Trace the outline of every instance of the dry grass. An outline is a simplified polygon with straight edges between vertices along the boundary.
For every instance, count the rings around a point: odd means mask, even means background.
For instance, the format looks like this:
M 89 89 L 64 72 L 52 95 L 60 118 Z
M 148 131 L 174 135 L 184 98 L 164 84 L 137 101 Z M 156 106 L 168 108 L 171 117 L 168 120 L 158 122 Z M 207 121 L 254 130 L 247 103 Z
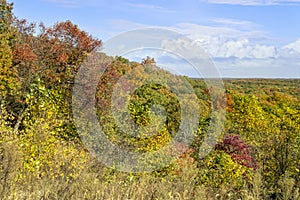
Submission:
M 99 165 L 97 167 L 93 166 L 93 171 L 88 167 L 81 172 L 80 176 L 74 179 L 70 179 L 45 177 L 40 179 L 31 177 L 23 181 L 16 181 L 14 177 L 16 176 L 18 170 L 15 166 L 14 153 L 11 154 L 6 151 L 5 156 L 2 160 L 1 183 L 1 199 L 80 199 L 157 199 L 216 199 L 220 200 L 231 199 L 242 199 L 255 200 L 264 199 L 264 192 L 263 183 L 260 175 L 258 172 L 254 178 L 252 187 L 245 187 L 239 191 L 233 190 L 230 186 L 221 188 L 214 188 L 205 187 L 197 183 L 197 177 L 190 174 L 194 171 L 187 170 L 182 176 L 174 176 L 156 177 L 150 174 L 136 175 L 132 175 L 115 171 Z M 280 198 L 284 200 L 299 199 L 299 191 L 296 187 L 293 180 L 286 177 L 282 181 L 281 185 L 282 195 Z

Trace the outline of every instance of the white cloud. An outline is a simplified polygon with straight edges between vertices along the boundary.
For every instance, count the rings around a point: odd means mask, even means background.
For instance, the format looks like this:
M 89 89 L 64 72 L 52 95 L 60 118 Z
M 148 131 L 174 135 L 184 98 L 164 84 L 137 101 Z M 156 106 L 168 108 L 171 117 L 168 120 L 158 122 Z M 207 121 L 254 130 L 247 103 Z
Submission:
M 202 47 L 213 57 L 220 57 L 227 58 L 231 57 L 242 58 L 255 58 L 259 59 L 276 57 L 276 49 L 274 46 L 270 46 L 255 44 L 251 44 L 248 39 L 240 39 L 223 41 L 216 37 L 212 37 L 207 41 L 203 41 L 206 43 L 202 44 L 199 42 Z
M 126 2 L 128 3 L 124 3 L 123 6 L 136 9 L 140 10 L 144 10 L 145 12 L 145 10 L 153 12 L 159 12 L 166 13 L 173 12 L 175 11 L 158 5 L 153 4 L 139 3 L 134 3 Z
M 206 0 L 205 2 L 216 4 L 225 4 L 238 5 L 255 6 L 259 6 L 276 5 L 289 5 L 300 4 L 300 0 Z
M 261 31 L 251 30 L 246 31 L 242 31 L 237 28 L 230 28 L 222 26 L 205 26 L 194 24 L 188 24 L 178 24 L 175 29 L 183 33 L 190 38 L 199 44 L 210 56 L 214 57 L 227 58 L 231 57 L 242 58 L 254 58 L 256 59 L 273 58 L 277 56 L 277 51 L 275 46 L 262 44 L 261 44 L 256 41 L 266 37 L 265 33 Z M 226 22 L 227 23 L 234 22 L 235 25 L 251 24 L 252 27 L 255 27 L 254 23 L 243 21 L 221 19 L 222 23 Z M 177 42 L 177 45 L 183 45 L 181 44 Z
M 224 18 L 216 18 L 211 21 L 222 24 L 231 25 L 237 25 L 242 26 L 240 25 L 245 26 L 246 24 L 246 26 L 250 25 L 252 26 L 256 24 L 249 21 L 239 20 Z
M 212 36 L 220 38 L 243 38 L 260 39 L 266 36 L 266 32 L 252 28 L 247 30 L 243 30 L 245 26 L 244 25 L 232 27 L 223 24 L 219 25 L 205 25 L 207 26 L 197 24 L 189 23 L 181 23 L 174 26 L 174 29 L 193 38 L 194 39 L 200 39 L 197 37 L 210 37 Z M 245 22 L 239 22 L 242 24 Z M 238 21 L 236 21 L 237 25 Z
M 292 54 L 299 53 L 300 55 L 300 37 L 298 40 L 283 47 L 284 50 L 288 50 L 290 54 Z
M 193 41 L 198 44 L 198 48 L 201 47 L 204 51 L 195 52 L 193 55 L 202 55 L 205 51 L 210 56 L 214 58 L 229 58 L 233 57 L 242 59 L 245 58 L 264 59 L 277 57 L 277 51 L 275 47 L 271 46 L 256 44 L 252 44 L 246 39 L 229 40 L 225 41 L 217 37 L 202 37 Z M 192 49 L 192 44 L 190 44 L 179 39 L 180 40 L 163 41 L 162 46 L 167 49 L 175 51 L 179 51 L 182 49 Z M 191 47 L 187 47 L 187 45 L 190 45 Z
M 268 32 L 261 30 L 261 26 L 248 21 L 242 21 L 231 19 L 221 19 L 210 20 L 216 24 L 207 25 L 203 25 L 188 23 L 183 23 L 177 24 L 171 27 L 156 27 L 170 29 L 178 32 L 191 39 L 192 43 L 186 41 L 181 38 L 167 38 L 161 42 L 161 47 L 175 53 L 180 53 L 185 59 L 204 58 L 210 56 L 223 75 L 227 77 L 258 77 L 299 77 L 300 73 L 300 38 L 293 42 L 284 46 L 279 46 L 274 39 L 268 36 Z M 148 27 L 144 25 L 132 23 L 126 23 L 126 21 L 122 24 L 126 24 L 133 29 L 140 27 Z M 197 49 L 194 45 L 200 45 L 205 52 L 198 49 L 194 52 L 185 52 L 184 49 Z M 164 58 L 163 54 L 156 52 L 153 55 L 156 59 Z M 193 76 L 194 73 L 187 70 L 184 74 Z M 170 57 L 166 60 L 171 63 L 174 63 L 174 58 Z M 151 53 L 146 54 L 152 55 Z
M 246 5 L 258 5 L 265 4 L 264 2 L 266 1 L 256 0 L 209 0 L 206 2 L 210 3 L 219 4 L 230 4 L 235 5 L 233 4 Z
M 249 31 L 261 28 L 261 26 L 257 24 L 250 21 L 243 20 L 239 20 L 227 18 L 215 18 L 210 21 L 215 24 L 215 25 L 221 27 L 219 26 L 235 28 L 239 30 Z
M 80 6 L 78 5 L 78 1 L 74 0 L 42 0 L 45 2 L 54 3 L 58 5 L 59 6 L 71 8 Z
M 248 21 L 242 21 L 231 19 L 225 19 L 213 19 L 222 25 L 220 26 L 207 26 L 189 23 L 181 23 L 171 27 L 164 27 L 181 33 L 189 38 L 202 48 L 205 52 L 193 52 L 193 55 L 206 53 L 213 58 L 228 58 L 233 57 L 241 59 L 245 58 L 264 59 L 277 57 L 277 50 L 275 46 L 258 43 L 257 41 L 264 39 L 267 37 L 264 31 L 255 30 L 258 25 Z M 185 45 L 192 45 L 189 41 L 185 41 L 181 39 L 174 40 L 166 40 L 162 42 L 162 47 L 174 51 L 185 51 L 182 49 L 192 49 L 192 47 Z M 145 28 L 145 25 L 126 21 L 127 20 L 114 20 L 110 23 L 116 27 L 114 28 L 120 29 L 124 28 L 128 29 Z M 239 29 L 240 26 L 244 27 L 246 25 L 250 28 L 245 31 Z M 236 27 L 225 27 L 229 23 L 234 25 Z
M 274 0 L 271 2 L 275 5 L 299 5 L 300 4 L 300 0 Z
M 269 58 L 275 58 L 279 55 L 277 55 L 277 51 L 276 47 L 272 46 L 264 45 L 255 45 L 255 48 L 254 46 L 251 52 L 253 57 L 258 59 Z
M 203 50 L 209 54 L 216 65 L 220 70 L 221 74 L 226 77 L 299 77 L 300 73 L 300 39 L 283 47 L 277 47 L 275 43 L 271 44 L 273 38 L 269 38 L 266 32 L 259 30 L 257 25 L 246 21 L 237 21 L 229 19 L 221 19 L 216 21 L 221 24 L 218 26 L 205 26 L 194 24 L 179 24 L 174 27 L 174 29 L 185 34 L 185 35 L 193 40 L 203 48 Z M 184 42 L 177 40 L 173 40 L 173 42 L 163 43 L 174 49 L 184 48 L 186 44 Z M 238 27 L 246 25 L 250 28 L 246 30 L 242 30 Z M 225 27 L 226 24 L 234 24 L 230 27 Z
M 151 9 L 160 10 L 164 9 L 163 7 L 149 4 L 133 3 L 125 3 L 126 6 L 132 7 L 140 9 Z

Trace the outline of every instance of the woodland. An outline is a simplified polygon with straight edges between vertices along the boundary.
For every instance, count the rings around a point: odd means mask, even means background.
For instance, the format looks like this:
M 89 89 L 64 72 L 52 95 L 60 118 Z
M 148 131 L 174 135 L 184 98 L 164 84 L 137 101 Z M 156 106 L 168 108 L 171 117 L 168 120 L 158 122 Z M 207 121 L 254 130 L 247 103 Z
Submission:
M 204 79 L 194 79 L 187 77 L 181 77 L 191 85 L 197 98 L 197 102 L 202 111 L 198 124 L 198 129 L 193 133 L 194 141 L 187 147 L 181 147 L 179 143 L 177 148 L 183 148 L 182 154 L 165 167 L 154 171 L 137 173 L 123 172 L 112 166 L 106 166 L 91 154 L 82 141 L 74 122 L 72 110 L 72 92 L 76 75 L 87 56 L 102 49 L 102 41 L 90 35 L 70 21 L 60 22 L 48 27 L 43 24 L 30 23 L 25 19 L 18 19 L 13 13 L 13 5 L 1 0 L 0 7 L 0 161 L 0 199 L 250 199 L 280 199 L 285 200 L 300 199 L 300 79 L 224 79 L 225 95 L 216 97 L 223 100 L 224 105 L 215 105 L 217 109 L 222 106 L 226 112 L 226 118 L 222 132 L 211 152 L 203 158 L 198 157 L 204 137 L 212 120 L 212 97 Z M 96 107 L 98 119 L 103 128 L 107 138 L 115 144 L 136 152 L 144 153 L 155 152 L 170 142 L 179 128 L 181 112 L 177 97 L 167 87 L 156 84 L 149 84 L 141 87 L 130 97 L 129 112 L 136 125 L 143 126 L 154 123 L 149 114 L 150 106 L 157 103 L 163 106 L 167 114 L 167 123 L 156 133 L 149 137 L 134 137 L 125 134 L 115 126 L 110 105 L 113 89 L 123 75 L 134 69 L 141 77 L 147 72 L 149 64 L 155 64 L 155 59 L 147 57 L 138 63 L 119 56 L 111 57 L 99 52 L 100 57 L 109 61 L 109 65 L 97 85 L 96 100 Z M 163 73 L 167 76 L 169 72 L 159 69 L 158 73 Z M 131 81 L 138 82 L 140 77 L 135 77 Z

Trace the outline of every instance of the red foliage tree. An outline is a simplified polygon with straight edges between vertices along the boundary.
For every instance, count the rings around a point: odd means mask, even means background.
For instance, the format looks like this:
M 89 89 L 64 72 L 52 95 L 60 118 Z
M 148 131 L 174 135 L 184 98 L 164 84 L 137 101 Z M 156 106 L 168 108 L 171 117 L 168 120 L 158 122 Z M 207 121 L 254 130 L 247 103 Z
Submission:
M 57 23 L 52 27 L 46 27 L 42 24 L 39 25 L 40 31 L 36 30 L 37 26 L 35 24 L 29 23 L 25 20 L 15 20 L 15 25 L 18 31 L 18 39 L 14 46 L 13 57 L 14 55 L 13 64 L 18 67 L 19 72 L 23 80 L 26 84 L 28 86 L 32 79 L 36 77 L 42 78 L 49 84 L 70 82 L 74 77 L 80 65 L 89 53 L 101 47 L 102 43 L 100 40 L 94 38 L 84 31 L 80 30 L 77 26 L 73 24 L 69 21 Z
M 237 162 L 242 165 L 250 168 L 255 169 L 258 167 L 253 156 L 251 155 L 253 152 L 251 148 L 251 146 L 247 145 L 240 137 L 239 135 L 226 135 L 221 142 L 216 145 L 215 149 L 220 150 L 221 150 L 227 153 Z

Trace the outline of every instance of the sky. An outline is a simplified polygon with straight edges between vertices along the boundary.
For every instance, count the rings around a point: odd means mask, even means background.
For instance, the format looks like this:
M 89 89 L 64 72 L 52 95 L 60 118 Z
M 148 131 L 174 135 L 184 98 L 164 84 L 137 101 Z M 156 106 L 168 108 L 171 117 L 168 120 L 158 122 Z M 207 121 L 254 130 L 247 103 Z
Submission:
M 300 14 L 300 0 L 158 0 L 112 0 L 108 1 L 100 0 L 7 0 L 14 3 L 14 14 L 20 18 L 25 18 L 32 22 L 43 22 L 49 26 L 61 21 L 70 20 L 88 33 L 106 42 L 122 33 L 142 28 L 153 27 L 173 30 L 187 37 L 203 49 L 218 70 L 221 77 L 244 78 L 300 78 L 300 28 L 299 24 Z M 194 72 L 184 65 L 179 63 L 176 70 L 185 75 L 194 77 Z M 157 60 L 164 60 L 159 58 L 160 53 L 151 52 Z M 171 45 L 183 45 L 175 41 Z M 130 39 L 133 43 L 140 40 Z

